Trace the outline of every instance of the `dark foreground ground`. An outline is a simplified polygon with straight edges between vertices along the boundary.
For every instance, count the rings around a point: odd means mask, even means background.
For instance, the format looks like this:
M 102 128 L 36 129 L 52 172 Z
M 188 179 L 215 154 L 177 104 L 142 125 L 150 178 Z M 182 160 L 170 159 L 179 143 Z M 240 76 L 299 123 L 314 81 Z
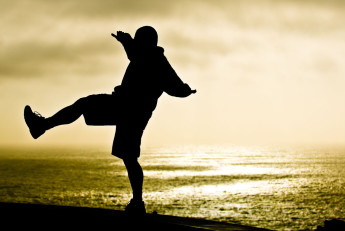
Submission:
M 123 212 L 109 209 L 88 208 L 78 207 L 58 206 L 44 205 L 28 204 L 0 203 L 0 218 L 1 230 L 98 230 L 114 230 L 160 230 L 165 231 L 176 230 L 180 231 L 203 230 L 258 230 L 266 230 L 257 228 L 219 222 L 215 222 L 199 219 L 186 218 L 162 215 L 149 214 L 141 219 L 126 216 Z

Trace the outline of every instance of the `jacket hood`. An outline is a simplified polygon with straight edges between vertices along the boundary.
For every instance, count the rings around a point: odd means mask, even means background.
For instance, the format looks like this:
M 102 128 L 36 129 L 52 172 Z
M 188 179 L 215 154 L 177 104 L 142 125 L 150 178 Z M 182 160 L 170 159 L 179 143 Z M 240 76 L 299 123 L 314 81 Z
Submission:
M 157 46 L 155 49 L 157 53 L 159 53 L 163 54 L 164 52 L 164 48 Z

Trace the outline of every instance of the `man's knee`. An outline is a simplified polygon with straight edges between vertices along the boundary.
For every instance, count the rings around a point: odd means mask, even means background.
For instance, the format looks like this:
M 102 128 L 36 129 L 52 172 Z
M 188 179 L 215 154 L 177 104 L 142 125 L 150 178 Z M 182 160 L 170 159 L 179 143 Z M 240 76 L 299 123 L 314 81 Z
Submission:
M 138 165 L 139 163 L 137 157 L 125 157 L 124 156 L 123 161 L 126 166 L 131 166 Z
M 83 97 L 77 100 L 73 105 L 76 109 L 77 108 L 80 112 L 84 112 L 85 108 L 87 108 L 87 106 L 90 102 L 89 96 L 85 96 L 87 97 Z
M 79 99 L 74 103 L 74 104 L 79 107 L 82 107 L 86 105 L 88 100 L 87 101 L 87 97 L 83 97 Z

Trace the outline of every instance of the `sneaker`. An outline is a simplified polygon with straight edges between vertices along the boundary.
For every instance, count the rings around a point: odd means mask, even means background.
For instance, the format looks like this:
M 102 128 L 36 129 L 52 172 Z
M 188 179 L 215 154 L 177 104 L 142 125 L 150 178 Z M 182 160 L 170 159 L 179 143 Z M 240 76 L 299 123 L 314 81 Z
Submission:
M 43 125 L 44 123 L 45 118 L 37 112 L 33 112 L 30 107 L 30 106 L 26 105 L 24 111 L 24 118 L 27 125 L 33 138 L 36 139 L 46 132 L 46 130 Z
M 131 200 L 127 205 L 125 209 L 125 213 L 132 216 L 144 216 L 146 213 L 145 205 L 143 201 L 137 202 L 132 199 Z

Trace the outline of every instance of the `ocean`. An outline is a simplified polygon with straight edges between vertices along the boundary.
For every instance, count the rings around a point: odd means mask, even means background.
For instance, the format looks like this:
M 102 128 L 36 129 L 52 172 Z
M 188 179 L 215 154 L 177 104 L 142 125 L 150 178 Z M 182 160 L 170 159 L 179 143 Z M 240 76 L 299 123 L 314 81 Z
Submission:
M 325 221 L 332 218 L 345 219 L 345 147 L 323 148 L 318 147 L 256 146 L 177 146 L 179 147 L 149 148 L 143 149 L 140 159 L 144 172 L 144 198 L 148 213 L 155 211 L 161 214 L 208 219 L 277 230 L 312 230 Z M 37 203 L 42 204 L 79 206 L 103 208 L 124 209 L 131 196 L 131 190 L 126 171 L 122 161 L 112 156 L 106 148 L 39 147 L 25 148 L 0 147 L 0 202 Z

